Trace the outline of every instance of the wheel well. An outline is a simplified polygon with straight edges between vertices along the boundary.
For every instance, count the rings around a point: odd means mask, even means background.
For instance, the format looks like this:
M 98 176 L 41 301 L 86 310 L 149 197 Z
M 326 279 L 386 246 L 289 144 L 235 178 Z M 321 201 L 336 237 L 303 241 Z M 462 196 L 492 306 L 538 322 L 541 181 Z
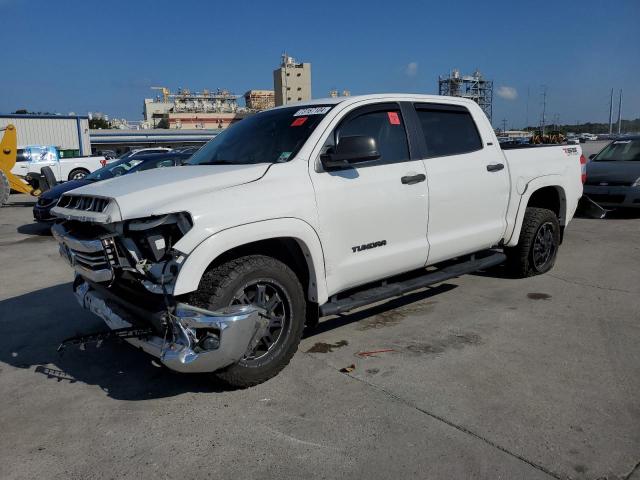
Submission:
M 218 257 L 209 265 L 208 270 L 236 258 L 249 255 L 263 255 L 272 257 L 284 263 L 292 269 L 300 281 L 308 300 L 306 325 L 315 326 L 319 320 L 319 313 L 317 301 L 317 286 L 312 264 L 310 268 L 307 258 L 311 259 L 307 248 L 295 238 L 287 237 L 280 237 L 253 242 L 232 248 Z
M 535 191 L 529 199 L 527 206 L 530 207 L 535 207 L 548 209 L 554 212 L 558 218 L 560 223 L 564 224 L 564 218 L 565 200 L 560 188 L 552 186 L 548 186 Z
M 551 186 L 547 186 L 534 191 L 529 199 L 527 206 L 532 207 L 544 208 L 553 211 L 557 216 L 560 226 L 560 238 L 562 243 L 564 232 L 566 204 L 566 199 L 564 195 L 564 191 L 561 187 Z

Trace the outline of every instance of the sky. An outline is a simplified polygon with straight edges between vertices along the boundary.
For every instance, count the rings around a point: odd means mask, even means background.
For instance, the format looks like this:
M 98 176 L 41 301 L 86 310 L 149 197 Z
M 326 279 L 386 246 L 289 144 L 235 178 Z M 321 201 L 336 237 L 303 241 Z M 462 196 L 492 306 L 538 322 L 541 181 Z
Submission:
M 273 89 L 272 70 L 278 66 L 283 52 L 312 65 L 313 98 L 326 97 L 332 88 L 359 94 L 386 92 L 437 93 L 437 78 L 456 68 L 466 74 L 478 69 L 494 83 L 493 126 L 516 128 L 539 123 L 542 109 L 542 88 L 547 89 L 547 122 L 558 116 L 560 123 L 608 122 L 610 90 L 615 88 L 616 117 L 618 89 L 623 89 L 623 119 L 640 118 L 640 0 L 543 2 L 547 5 L 537 9 L 535 2 L 497 1 L 337 1 L 196 1 L 0 0 L 0 113 L 11 113 L 17 109 L 82 114 L 99 111 L 114 117 L 141 120 L 143 99 L 156 96 L 151 86 L 181 87 L 193 90 L 226 88 L 240 95 L 250 89 Z

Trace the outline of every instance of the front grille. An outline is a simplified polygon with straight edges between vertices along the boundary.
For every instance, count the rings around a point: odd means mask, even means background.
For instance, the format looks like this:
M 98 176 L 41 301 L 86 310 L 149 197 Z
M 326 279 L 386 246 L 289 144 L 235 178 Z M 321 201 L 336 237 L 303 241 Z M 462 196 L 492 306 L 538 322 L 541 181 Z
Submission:
M 57 206 L 63 208 L 94 212 L 100 213 L 104 211 L 109 203 L 109 199 L 105 198 L 96 197 L 80 195 L 63 195 L 59 201 Z
M 600 202 L 607 203 L 621 203 L 625 200 L 625 195 L 619 195 L 597 194 L 588 194 L 588 197 L 596 203 Z
M 74 249 L 70 249 L 73 258 L 75 263 L 87 269 L 95 271 L 100 270 L 109 269 L 110 265 L 104 251 L 88 252 L 82 252 Z

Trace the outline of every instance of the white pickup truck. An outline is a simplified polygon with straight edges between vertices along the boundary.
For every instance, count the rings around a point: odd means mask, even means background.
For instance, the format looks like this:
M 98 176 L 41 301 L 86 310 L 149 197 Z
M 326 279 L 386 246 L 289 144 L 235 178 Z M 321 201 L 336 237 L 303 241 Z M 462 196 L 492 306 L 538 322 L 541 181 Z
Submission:
M 98 156 L 67 158 L 59 158 L 57 153 L 55 147 L 29 147 L 18 150 L 17 160 L 11 172 L 15 175 L 25 178 L 30 174 L 41 174 L 42 167 L 50 167 L 57 182 L 61 182 L 73 180 L 78 180 L 98 169 L 106 165 L 107 161 L 106 157 L 102 156 Z
M 585 163 L 579 146 L 548 146 L 501 148 L 487 118 L 474 102 L 453 97 L 389 94 L 326 99 L 268 110 L 243 120 L 210 141 L 189 160 L 190 165 L 160 169 L 101 182 L 66 193 L 52 212 L 61 219 L 52 227 L 62 254 L 75 267 L 74 291 L 81 305 L 101 317 L 115 334 L 156 357 L 169 368 L 181 372 L 213 372 L 231 384 L 242 387 L 258 384 L 277 374 L 295 354 L 305 325 L 314 325 L 321 316 L 333 315 L 413 291 L 446 279 L 506 262 L 517 276 L 528 276 L 547 272 L 553 266 L 562 237 L 581 197 Z M 68 343 L 89 342 L 105 335 L 71 338 Z

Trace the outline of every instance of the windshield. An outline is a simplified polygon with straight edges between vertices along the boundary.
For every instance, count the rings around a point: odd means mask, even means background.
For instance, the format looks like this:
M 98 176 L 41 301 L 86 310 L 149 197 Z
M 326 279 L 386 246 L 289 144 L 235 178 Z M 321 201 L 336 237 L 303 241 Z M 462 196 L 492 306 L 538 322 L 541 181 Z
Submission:
M 640 161 L 640 139 L 636 139 L 632 140 L 618 140 L 611 143 L 600 152 L 593 160 L 596 161 Z
M 117 160 L 103 167 L 84 177 L 85 180 L 94 181 L 104 180 L 125 174 L 144 161 L 139 158 L 126 158 Z
M 193 165 L 238 164 L 251 164 L 285 162 L 291 159 L 302 146 L 317 125 L 332 107 L 331 105 L 318 105 L 311 107 L 289 107 L 265 111 L 244 119 L 230 127 L 210 141 L 191 157 L 187 163 Z

